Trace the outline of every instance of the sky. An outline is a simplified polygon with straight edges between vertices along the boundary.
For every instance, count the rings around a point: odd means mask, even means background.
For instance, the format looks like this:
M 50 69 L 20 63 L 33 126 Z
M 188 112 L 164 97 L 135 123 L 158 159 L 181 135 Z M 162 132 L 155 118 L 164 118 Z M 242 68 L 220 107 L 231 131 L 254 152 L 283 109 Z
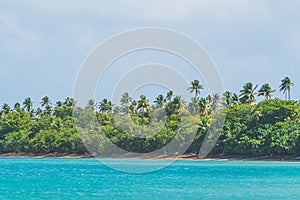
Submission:
M 97 45 L 113 35 L 135 28 L 150 27 L 157 27 L 171 29 L 182 33 L 192 38 L 203 46 L 216 65 L 223 80 L 226 90 L 238 92 L 246 82 L 250 81 L 260 86 L 264 83 L 269 83 L 276 90 L 275 97 L 284 98 L 283 94 L 278 91 L 279 81 L 288 75 L 296 85 L 292 90 L 292 99 L 300 100 L 300 79 L 298 75 L 300 71 L 300 1 L 289 0 L 285 1 L 272 0 L 163 0 L 143 1 L 139 0 L 115 1 L 104 1 L 54 0 L 50 1 L 26 0 L 0 0 L 0 104 L 21 102 L 27 97 L 31 97 L 37 105 L 43 96 L 47 95 L 54 101 L 60 100 L 73 95 L 73 88 L 76 77 L 81 65 L 88 55 Z M 147 55 L 155 57 L 155 53 L 145 54 L 126 59 L 129 64 L 140 63 L 133 60 L 142 58 L 146 60 Z M 164 61 L 168 62 L 169 56 L 162 56 Z M 99 97 L 110 91 L 100 91 Z

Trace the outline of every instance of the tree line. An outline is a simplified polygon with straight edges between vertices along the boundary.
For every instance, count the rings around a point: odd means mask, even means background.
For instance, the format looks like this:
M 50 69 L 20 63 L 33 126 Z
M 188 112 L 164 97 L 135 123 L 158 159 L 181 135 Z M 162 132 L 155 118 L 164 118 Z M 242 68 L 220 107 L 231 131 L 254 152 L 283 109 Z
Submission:
M 94 100 L 89 100 L 84 108 L 78 108 L 73 98 L 67 98 L 63 101 L 59 101 L 53 104 L 47 96 L 42 99 L 38 108 L 34 108 L 31 98 L 26 98 L 23 103 L 17 103 L 12 107 L 7 104 L 3 104 L 0 114 L 0 153 L 17 152 L 40 153 L 51 153 L 55 152 L 69 154 L 83 154 L 88 152 L 82 141 L 82 136 L 78 132 L 78 124 L 89 128 L 84 130 L 85 144 L 97 141 L 95 151 L 105 151 L 105 143 L 109 140 L 126 151 L 146 153 L 154 151 L 163 147 L 175 138 L 183 119 L 188 122 L 192 122 L 197 125 L 196 130 L 187 128 L 186 134 L 196 134 L 192 143 L 185 153 L 197 154 L 212 123 L 214 114 L 226 110 L 226 118 L 218 142 L 210 154 L 219 155 L 246 155 L 250 156 L 269 155 L 300 155 L 300 112 L 299 101 L 291 101 L 291 90 L 294 85 L 289 77 L 284 77 L 278 89 L 285 94 L 286 100 L 273 99 L 275 90 L 267 83 L 259 87 L 249 82 L 244 85 L 238 94 L 228 91 L 223 94 L 213 94 L 205 97 L 200 95 L 204 87 L 198 80 L 194 80 L 187 89 L 194 94 L 190 102 L 186 102 L 180 95 L 176 95 L 172 90 L 164 94 L 159 94 L 151 104 L 144 94 L 137 100 L 133 99 L 126 91 L 120 98 L 121 105 L 114 105 L 109 99 L 103 99 L 98 103 Z M 156 122 L 164 120 L 162 124 L 155 134 L 147 134 L 153 132 L 152 122 Z M 138 137 L 129 129 L 123 128 L 133 126 L 137 130 L 141 130 L 142 137 Z M 124 116 L 132 120 L 118 124 L 116 117 Z M 94 113 L 98 123 L 94 125 L 86 111 Z M 73 110 L 82 111 L 79 118 L 73 116 Z M 263 96 L 264 100 L 255 104 L 257 96 Z M 96 132 L 100 129 L 104 132 L 105 137 Z

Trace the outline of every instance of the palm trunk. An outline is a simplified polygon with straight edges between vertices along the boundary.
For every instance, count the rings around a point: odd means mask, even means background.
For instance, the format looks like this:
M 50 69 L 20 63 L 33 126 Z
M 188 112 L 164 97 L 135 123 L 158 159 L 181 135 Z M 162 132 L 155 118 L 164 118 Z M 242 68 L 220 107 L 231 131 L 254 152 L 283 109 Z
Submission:
M 142 137 L 144 137 L 144 110 L 142 110 Z

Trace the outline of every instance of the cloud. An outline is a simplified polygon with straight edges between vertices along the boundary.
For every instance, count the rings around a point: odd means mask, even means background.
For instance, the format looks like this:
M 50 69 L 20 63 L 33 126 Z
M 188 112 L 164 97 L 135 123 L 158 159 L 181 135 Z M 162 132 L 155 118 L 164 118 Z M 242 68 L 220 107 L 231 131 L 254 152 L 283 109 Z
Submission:
M 0 11 L 0 52 L 2 52 L 2 55 L 27 56 L 31 54 L 37 55 L 36 54 L 38 53 L 38 49 L 41 38 L 38 34 L 28 30 L 22 27 L 18 20 L 18 19 L 15 15 L 2 11 Z
M 56 0 L 52 1 L 44 1 L 34 0 L 20 1 L 13 0 L 9 1 L 6 1 L 6 3 L 34 9 L 37 11 L 57 13 L 77 13 L 90 15 L 91 14 L 112 19 L 123 20 L 142 20 L 176 22 L 181 22 L 187 20 L 219 20 L 223 21 L 234 20 L 243 20 L 259 22 L 271 20 L 272 14 L 263 1 L 256 0 L 229 0 L 225 1 L 215 0 L 158 0 L 146 1 L 136 0 L 118 1 L 114 0 L 108 1 L 100 1 L 92 0 L 88 1 L 74 0 L 68 0 L 60 1 Z

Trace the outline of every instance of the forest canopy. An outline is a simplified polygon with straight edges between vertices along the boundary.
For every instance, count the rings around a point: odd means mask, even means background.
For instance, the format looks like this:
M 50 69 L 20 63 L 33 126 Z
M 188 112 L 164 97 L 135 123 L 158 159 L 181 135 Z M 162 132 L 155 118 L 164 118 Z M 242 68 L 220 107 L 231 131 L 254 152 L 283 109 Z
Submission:
M 59 101 L 53 104 L 47 96 L 42 99 L 39 107 L 34 107 L 31 98 L 26 98 L 24 102 L 13 105 L 3 104 L 0 114 L 0 153 L 20 152 L 45 154 L 50 153 L 75 154 L 84 154 L 89 153 L 83 143 L 82 136 L 78 132 L 78 124 L 86 128 L 80 131 L 85 133 L 84 143 L 94 143 L 95 151 L 105 151 L 105 145 L 108 140 L 126 151 L 142 153 L 150 152 L 160 149 L 170 142 L 177 134 L 183 119 L 196 125 L 196 129 L 189 128 L 184 137 L 191 137 L 187 134 L 194 134 L 192 143 L 183 153 L 197 155 L 212 122 L 214 114 L 220 111 L 226 111 L 226 118 L 218 140 L 216 144 L 210 153 L 212 155 L 283 156 L 288 155 L 300 155 L 300 112 L 299 101 L 290 100 L 291 96 L 291 90 L 294 85 L 287 76 L 281 82 L 279 88 L 286 96 L 285 101 L 274 97 L 274 91 L 268 83 L 264 84 L 259 88 L 251 83 L 246 83 L 238 94 L 228 91 L 223 94 L 212 94 L 205 97 L 201 95 L 203 87 L 198 80 L 192 81 L 188 90 L 195 95 L 188 103 L 178 95 L 170 91 L 166 94 L 159 94 L 151 104 L 145 95 L 141 95 L 139 99 L 134 100 L 127 92 L 121 96 L 119 106 L 113 105 L 109 99 L 103 99 L 98 103 L 94 100 L 90 100 L 84 108 L 78 108 L 73 98 L 67 98 L 63 101 Z M 72 114 L 74 110 L 81 111 L 80 120 Z M 257 96 L 261 96 L 265 99 L 260 102 L 255 101 Z M 118 116 L 129 120 L 118 123 Z M 158 121 L 157 129 L 150 125 Z M 105 135 L 99 135 L 96 130 L 101 130 Z M 127 127 L 135 127 L 133 131 Z

